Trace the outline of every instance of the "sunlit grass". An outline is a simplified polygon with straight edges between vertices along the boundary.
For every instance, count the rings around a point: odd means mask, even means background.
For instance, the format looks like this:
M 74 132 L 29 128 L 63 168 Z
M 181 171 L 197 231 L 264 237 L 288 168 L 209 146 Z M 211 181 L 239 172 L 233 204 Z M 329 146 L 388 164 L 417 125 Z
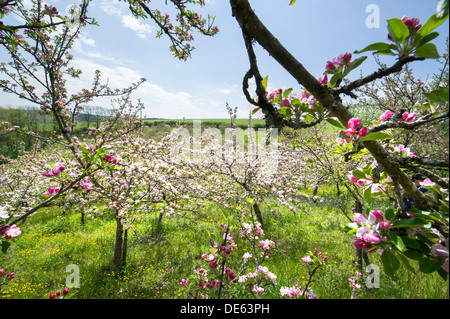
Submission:
M 65 287 L 67 275 L 66 266 L 76 264 L 80 271 L 80 288 L 70 288 L 69 298 L 112 299 L 128 298 L 158 299 L 185 298 L 186 294 L 180 289 L 179 282 L 200 265 L 201 256 L 209 247 L 209 234 L 217 225 L 204 222 L 195 223 L 182 217 L 174 218 L 164 217 L 161 225 L 157 225 L 157 215 L 151 215 L 130 227 L 127 261 L 126 265 L 121 271 L 112 267 L 115 229 L 115 220 L 107 216 L 102 216 L 95 219 L 87 219 L 85 224 L 81 224 L 79 213 L 62 213 L 57 211 L 47 214 L 41 213 L 28 219 L 25 224 L 19 225 L 23 235 L 13 239 L 8 253 L 0 255 L 0 266 L 7 272 L 15 272 L 15 278 L 2 288 L 1 298 L 48 298 L 50 294 Z M 264 208 L 265 236 L 277 243 L 273 253 L 265 265 L 277 276 L 277 286 L 267 290 L 266 298 L 280 298 L 279 291 L 281 286 L 305 285 L 308 278 L 307 265 L 300 260 L 309 252 L 317 249 L 328 256 L 328 265 L 320 270 L 311 286 L 320 299 L 346 299 L 351 297 L 352 289 L 347 279 L 353 276 L 356 269 L 353 263 L 355 251 L 350 236 L 344 233 L 343 229 L 348 220 L 326 201 L 305 203 L 303 212 L 295 213 L 281 208 L 275 211 Z M 363 298 L 449 298 L 448 282 L 444 282 L 438 275 L 415 275 L 401 268 L 398 281 L 388 278 L 381 270 L 380 289 L 363 288 L 356 294 Z M 371 262 L 382 267 L 378 253 L 370 254 Z M 209 205 L 210 213 L 220 215 L 220 211 Z

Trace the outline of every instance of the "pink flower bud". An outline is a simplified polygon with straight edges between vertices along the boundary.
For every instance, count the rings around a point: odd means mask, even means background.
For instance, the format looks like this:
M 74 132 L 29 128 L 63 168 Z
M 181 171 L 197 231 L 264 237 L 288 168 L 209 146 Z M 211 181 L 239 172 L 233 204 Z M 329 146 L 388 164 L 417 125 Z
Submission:
M 379 210 L 376 210 L 371 213 L 375 216 L 375 217 L 378 221 L 379 220 L 383 217 L 383 213 Z
M 387 221 L 383 221 L 379 223 L 379 226 L 384 229 L 386 229 L 390 227 L 391 223 L 389 220 L 385 220 Z
M 361 123 L 361 119 L 359 118 L 351 118 L 348 122 L 348 126 L 349 130 L 351 128 L 356 129 Z
M 366 136 L 368 131 L 367 127 L 363 127 L 359 132 L 358 134 L 362 137 L 365 137 Z

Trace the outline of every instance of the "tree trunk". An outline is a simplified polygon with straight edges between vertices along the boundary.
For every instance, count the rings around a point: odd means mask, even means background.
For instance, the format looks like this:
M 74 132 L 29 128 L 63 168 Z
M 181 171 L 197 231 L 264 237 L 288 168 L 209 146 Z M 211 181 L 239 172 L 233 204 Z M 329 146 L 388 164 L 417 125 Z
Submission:
M 128 233 L 128 229 L 125 229 L 124 234 L 123 242 L 122 255 L 121 266 L 125 266 L 126 264 L 127 251 Z
M 121 266 L 122 257 L 123 241 L 123 234 L 124 230 L 123 229 L 123 225 L 120 218 L 116 218 L 116 232 L 115 243 L 114 252 L 113 263 L 115 267 L 120 268 Z
M 263 219 L 262 214 L 256 202 L 255 204 L 254 202 L 253 207 L 253 208 L 255 212 L 255 214 L 259 223 L 260 223 L 262 228 L 263 228 Z

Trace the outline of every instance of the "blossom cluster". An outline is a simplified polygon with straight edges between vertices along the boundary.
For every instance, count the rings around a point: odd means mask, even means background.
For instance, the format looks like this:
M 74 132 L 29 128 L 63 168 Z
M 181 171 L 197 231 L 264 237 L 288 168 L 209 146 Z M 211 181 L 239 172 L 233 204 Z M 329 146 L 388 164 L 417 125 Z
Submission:
M 44 176 L 47 177 L 51 177 L 59 175 L 59 173 L 65 170 L 65 167 L 63 166 L 57 166 L 48 173 L 45 173 Z
M 69 291 L 68 288 L 66 288 L 61 292 L 62 291 L 58 291 L 55 293 L 50 294 L 50 299 L 62 299 L 67 295 Z
M 305 291 L 301 289 L 303 288 L 297 285 L 295 285 L 291 287 L 286 287 L 284 286 L 280 288 L 280 293 L 282 297 L 295 298 L 306 297 L 309 299 L 317 299 L 317 295 L 315 294 L 314 294 L 313 290 Z
M 409 30 L 412 35 L 416 33 L 422 26 L 420 23 L 420 20 L 417 18 L 411 18 L 407 16 L 403 16 L 401 20 L 407 26 Z M 391 34 L 388 34 L 388 39 L 393 41 Z
M 359 118 L 352 118 L 348 121 L 347 128 L 348 126 L 347 130 L 344 131 L 344 134 L 353 138 L 353 137 L 357 132 L 359 136 L 364 137 L 366 136 L 368 131 L 367 127 L 362 127 L 358 132 L 356 131 L 360 125 L 361 123 L 361 119 Z
M 19 229 L 16 225 L 12 225 L 12 226 L 6 228 L 0 231 L 0 238 L 4 237 L 6 239 L 12 238 L 20 236 L 21 232 L 20 227 Z M 1 224 L 0 227 L 2 226 Z
M 379 209 L 374 211 L 370 212 L 367 219 L 363 214 L 359 213 L 354 214 L 353 221 L 357 223 L 360 227 L 356 230 L 356 237 L 353 241 L 355 247 L 359 249 L 366 248 L 370 252 L 374 252 L 372 244 L 378 244 L 382 239 L 378 229 L 388 229 L 391 225 L 390 220 L 383 220 L 383 213 Z
M 333 57 L 331 61 L 327 61 L 325 67 L 326 71 L 336 71 L 340 68 L 348 66 L 350 66 L 352 62 L 352 54 L 350 53 L 343 53 L 345 54 L 340 54 L 337 58 Z
M 10 273 L 7 273 L 6 278 L 8 281 L 14 279 L 14 274 L 15 276 L 14 272 Z M 4 275 L 5 273 L 4 269 L 0 269 L 0 276 Z

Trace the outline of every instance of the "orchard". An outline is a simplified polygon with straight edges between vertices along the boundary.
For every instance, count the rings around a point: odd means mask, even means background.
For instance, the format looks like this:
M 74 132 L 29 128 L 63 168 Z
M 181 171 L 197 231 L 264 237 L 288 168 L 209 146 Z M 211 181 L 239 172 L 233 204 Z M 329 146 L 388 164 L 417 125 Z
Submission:
M 248 57 L 248 71 L 242 75 L 241 92 L 249 106 L 247 128 L 237 127 L 237 110 L 226 104 L 229 120 L 226 129 L 202 128 L 194 121 L 192 134 L 182 123 L 159 139 L 148 138 L 144 104 L 133 99 L 133 94 L 146 83 L 146 78 L 116 88 L 97 70 L 90 86 L 74 92 L 72 86 L 85 71 L 72 66 L 74 47 L 88 29 L 103 27 L 88 11 L 98 1 L 84 0 L 69 6 L 68 12 L 40 1 L 0 0 L 0 96 L 15 95 L 36 109 L 36 116 L 50 120 L 54 129 L 47 133 L 36 124 L 15 125 L 12 111 L 0 113 L 0 244 L 0 295 L 2 299 L 28 298 L 41 299 L 85 298 L 274 299 L 391 298 L 448 298 L 449 179 L 448 114 L 448 52 L 439 52 L 433 41 L 441 36 L 435 29 L 448 22 L 448 0 L 430 2 L 437 10 L 425 21 L 406 16 L 387 19 L 386 38 L 317 63 L 323 71 L 315 77 L 270 31 L 247 0 L 229 0 L 230 12 L 242 34 L 242 50 Z M 195 8 L 207 9 L 210 2 L 200 0 L 166 1 L 165 5 L 156 2 L 125 0 L 124 4 L 136 20 L 158 27 L 157 37 L 168 39 L 173 58 L 187 63 L 194 53 L 194 36 L 214 37 L 221 34 L 213 16 L 202 17 Z M 299 88 L 272 88 L 257 55 L 261 47 L 297 83 Z M 80 116 L 85 116 L 88 104 L 101 98 L 111 99 L 111 110 L 80 135 Z M 412 75 L 414 64 L 429 59 L 445 61 L 432 80 L 425 83 Z M 406 297 L 402 292 L 431 284 L 437 293 L 430 296 L 419 290 Z M 30 266 L 27 256 L 42 249 L 42 258 L 52 259 L 52 267 L 36 257 Z M 369 59 L 375 59 L 380 69 L 372 71 L 364 66 Z M 392 55 L 393 65 L 382 64 L 379 58 Z M 257 117 L 264 120 L 265 128 L 253 129 Z M 67 266 L 74 266 L 74 275 L 62 274 Z M 291 0 L 287 10 L 295 10 L 299 3 Z M 175 16 L 160 11 L 170 7 Z M 42 248 L 32 245 L 42 240 Z

